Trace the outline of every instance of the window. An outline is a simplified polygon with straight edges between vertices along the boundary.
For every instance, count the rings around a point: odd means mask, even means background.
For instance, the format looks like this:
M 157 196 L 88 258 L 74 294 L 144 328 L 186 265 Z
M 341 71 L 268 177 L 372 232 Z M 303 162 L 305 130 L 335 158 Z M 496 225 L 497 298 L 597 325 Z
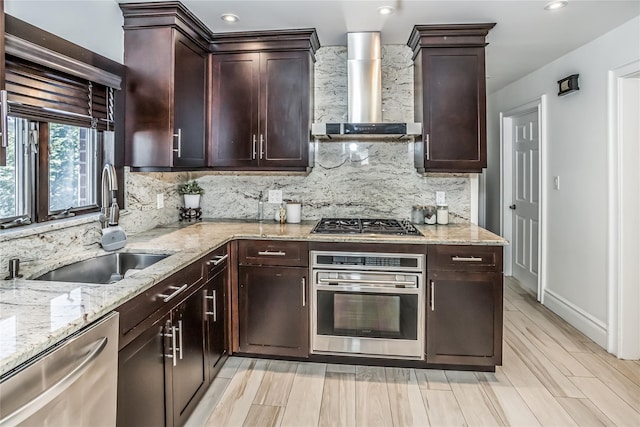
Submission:
M 55 123 L 50 123 L 49 127 L 48 150 L 48 212 L 52 213 L 70 208 L 78 208 L 96 206 L 97 180 L 96 161 L 97 157 L 96 144 L 96 130 Z
M 20 204 L 20 199 L 23 193 L 21 179 L 18 173 L 21 169 L 17 163 L 22 160 L 15 154 L 20 152 L 16 138 L 16 122 L 15 118 L 10 117 L 8 121 L 8 143 L 6 151 L 6 164 L 0 167 L 0 219 L 12 218 L 21 216 L 26 213 L 24 208 Z
M 125 70 L 124 66 L 8 15 L 4 15 L 4 52 L 0 54 L 0 61 L 4 60 L 4 83 L 7 90 L 0 90 L 0 229 L 35 222 L 41 222 L 98 210 L 98 201 L 101 197 L 100 178 L 103 162 L 103 153 L 109 153 L 108 161 L 114 162 L 118 152 L 113 135 L 105 135 L 114 129 L 114 107 L 116 91 L 120 90 Z
M 36 221 L 40 222 L 97 210 L 99 175 L 99 137 L 101 133 L 95 129 L 65 124 L 41 122 L 15 117 L 8 117 L 8 144 L 6 156 L 6 166 L 0 167 L 0 222 L 4 228 Z M 35 180 L 36 176 L 40 177 L 39 182 Z
M 67 217 L 98 210 L 99 189 L 104 135 L 113 121 L 113 89 L 84 79 L 62 73 L 16 57 L 6 56 L 6 79 L 8 102 L 4 109 L 8 111 L 7 130 L 7 145 L 0 168 L 0 227 L 5 228 Z

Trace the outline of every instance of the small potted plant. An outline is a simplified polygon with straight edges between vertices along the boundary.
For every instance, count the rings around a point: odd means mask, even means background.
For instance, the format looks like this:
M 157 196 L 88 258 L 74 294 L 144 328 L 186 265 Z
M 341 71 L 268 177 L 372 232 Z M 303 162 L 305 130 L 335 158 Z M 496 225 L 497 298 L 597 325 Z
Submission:
M 178 186 L 178 193 L 184 196 L 184 207 L 187 209 L 197 209 L 200 205 L 200 196 L 204 193 L 204 189 L 199 185 L 197 181 L 193 180 L 185 183 Z

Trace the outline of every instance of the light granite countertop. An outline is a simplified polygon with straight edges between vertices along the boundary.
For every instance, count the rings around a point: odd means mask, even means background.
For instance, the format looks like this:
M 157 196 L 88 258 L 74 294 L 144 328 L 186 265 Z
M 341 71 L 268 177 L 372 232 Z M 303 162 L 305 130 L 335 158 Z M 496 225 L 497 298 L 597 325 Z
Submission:
M 148 268 L 140 271 L 114 284 L 96 284 L 38 281 L 26 279 L 0 280 L 0 375 L 4 374 L 111 311 L 138 294 L 153 286 L 174 272 L 192 263 L 210 251 L 233 239 L 273 239 L 341 242 L 490 245 L 507 245 L 503 238 L 472 224 L 459 224 L 444 226 L 417 226 L 425 236 L 353 235 L 331 235 L 309 234 L 315 222 L 282 225 L 272 222 L 221 221 L 217 220 L 190 224 L 174 224 L 157 228 L 129 237 L 125 252 L 165 253 L 171 255 Z M 103 250 L 90 250 L 80 256 L 70 257 L 61 256 L 56 262 L 40 266 L 31 277 L 36 277 L 49 270 L 78 261 L 105 254 Z

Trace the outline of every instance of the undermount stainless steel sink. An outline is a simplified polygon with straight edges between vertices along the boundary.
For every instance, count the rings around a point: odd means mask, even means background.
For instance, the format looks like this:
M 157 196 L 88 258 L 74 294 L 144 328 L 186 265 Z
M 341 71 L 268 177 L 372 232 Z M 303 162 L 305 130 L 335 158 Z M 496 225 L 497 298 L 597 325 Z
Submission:
M 112 254 L 101 256 L 67 265 L 48 272 L 34 279 L 37 280 L 104 284 L 114 283 L 124 278 L 128 270 L 140 270 L 150 266 L 169 256 L 169 254 L 125 253 L 112 253 Z

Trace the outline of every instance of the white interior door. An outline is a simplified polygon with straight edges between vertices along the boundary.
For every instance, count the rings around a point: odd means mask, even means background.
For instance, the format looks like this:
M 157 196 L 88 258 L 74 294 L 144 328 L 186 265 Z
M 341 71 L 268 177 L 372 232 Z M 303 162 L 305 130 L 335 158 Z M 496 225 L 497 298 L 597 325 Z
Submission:
M 537 295 L 538 291 L 538 248 L 539 240 L 538 236 L 539 188 L 539 135 L 538 112 L 534 111 L 512 118 L 512 199 L 512 237 L 513 241 L 512 256 L 512 274 L 521 284 L 525 288 Z

